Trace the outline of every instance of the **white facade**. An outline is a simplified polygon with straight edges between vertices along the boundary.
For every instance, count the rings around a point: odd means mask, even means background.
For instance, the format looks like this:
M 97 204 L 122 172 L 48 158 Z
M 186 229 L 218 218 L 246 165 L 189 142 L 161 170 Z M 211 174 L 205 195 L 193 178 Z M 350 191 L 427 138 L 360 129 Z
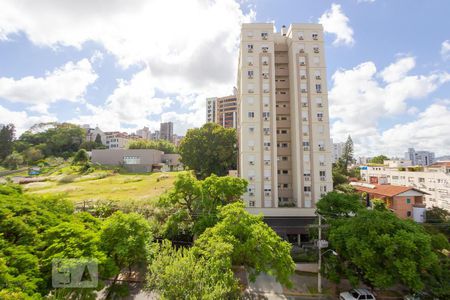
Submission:
M 331 161 L 331 150 L 329 128 L 327 87 L 322 25 L 316 24 L 292 24 L 287 31 L 284 27 L 281 33 L 275 33 L 273 24 L 242 24 L 237 88 L 238 94 L 239 176 L 249 181 L 248 191 L 243 197 L 251 214 L 261 212 L 266 216 L 314 216 L 315 204 L 323 194 L 332 190 Z
M 365 166 L 361 168 L 361 177 L 363 181 L 371 183 L 388 184 L 414 187 L 430 194 L 431 195 L 424 195 L 424 204 L 428 207 L 436 206 L 450 211 L 450 167 L 446 168 L 436 167 L 430 167 L 426 168 L 422 171 L 412 171 L 412 167 L 399 167 L 401 168 L 384 166 Z
M 128 138 L 126 133 L 116 132 L 107 132 L 105 133 L 106 139 L 106 146 L 110 149 L 126 149 L 131 139 Z
M 206 120 L 207 124 L 208 122 L 215 123 L 216 121 L 216 103 L 217 97 L 206 98 Z
M 149 140 L 151 139 L 151 132 L 148 127 L 143 127 L 143 129 L 140 129 L 136 131 L 136 135 L 137 135 L 144 139 Z
M 333 149 L 332 158 L 332 162 L 335 163 L 342 157 L 345 146 L 345 144 L 344 142 L 334 143 L 332 141 Z

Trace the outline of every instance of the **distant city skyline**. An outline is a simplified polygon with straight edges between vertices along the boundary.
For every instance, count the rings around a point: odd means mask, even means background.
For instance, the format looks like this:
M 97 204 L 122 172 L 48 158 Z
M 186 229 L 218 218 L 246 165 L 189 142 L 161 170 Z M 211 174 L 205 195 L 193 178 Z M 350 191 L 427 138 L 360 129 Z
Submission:
M 330 114 L 331 137 L 337 142 L 344 141 L 349 133 L 355 142 L 355 154 L 362 156 L 371 156 L 383 153 L 389 156 L 400 156 L 409 147 L 435 152 L 437 157 L 449 154 L 450 138 L 447 133 L 450 126 L 450 32 L 441 28 L 450 28 L 450 20 L 447 15 L 450 5 L 449 1 L 369 1 L 347 0 L 331 2 L 323 1 L 255 1 L 220 0 L 207 3 L 195 0 L 179 1 L 176 13 L 167 1 L 135 1 L 133 7 L 124 1 L 104 2 L 68 1 L 0 1 L 0 124 L 16 123 L 18 135 L 35 123 L 54 121 L 103 126 L 104 130 L 133 132 L 146 126 L 153 131 L 158 129 L 161 122 L 174 122 L 174 134 L 184 135 L 188 128 L 199 127 L 205 122 L 205 98 L 231 94 L 237 80 L 239 33 L 241 23 L 273 21 L 278 32 L 285 23 L 321 23 L 324 27 Z

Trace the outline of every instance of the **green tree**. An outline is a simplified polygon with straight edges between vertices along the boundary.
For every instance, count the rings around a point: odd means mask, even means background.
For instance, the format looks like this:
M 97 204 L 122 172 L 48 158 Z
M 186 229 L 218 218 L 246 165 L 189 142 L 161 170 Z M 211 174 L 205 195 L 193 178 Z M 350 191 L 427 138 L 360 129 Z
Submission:
M 425 286 L 425 281 L 432 268 L 437 262 L 437 256 L 433 251 L 430 237 L 421 226 L 410 220 L 401 220 L 389 211 L 369 210 L 358 210 L 355 217 L 343 219 L 338 222 L 333 223 L 329 230 L 329 237 L 330 247 L 337 252 L 339 256 L 326 259 L 325 270 L 327 277 L 337 282 L 342 278 L 348 278 L 354 287 L 361 281 L 373 288 L 387 288 L 399 283 L 407 287 L 413 292 L 422 290 Z
M 102 142 L 101 135 L 99 134 L 97 134 L 95 139 L 95 143 L 99 145 L 100 145 L 104 144 Z
M 16 152 L 13 152 L 4 159 L 3 164 L 5 166 L 10 169 L 16 169 L 21 165 L 23 164 L 24 160 L 22 155 Z
M 379 164 L 383 164 L 385 160 L 389 160 L 389 158 L 387 156 L 383 155 L 380 155 L 376 156 L 371 159 L 370 158 L 370 163 Z
M 85 149 L 81 149 L 77 151 L 72 161 L 72 163 L 73 165 L 84 164 L 88 162 L 89 160 L 89 156 L 86 150 Z
M 175 145 L 172 143 L 166 140 L 146 140 L 141 139 L 132 141 L 128 144 L 128 149 L 152 149 L 161 151 L 165 153 L 166 154 L 170 154 L 177 153 L 177 149 Z
M 217 221 L 218 208 L 222 206 L 239 200 L 247 188 L 247 181 L 239 178 L 226 176 L 220 177 L 213 175 L 203 180 L 197 180 L 191 172 L 182 172 L 177 177 L 172 191 L 160 198 L 158 205 L 161 209 L 161 213 L 166 216 L 165 218 L 165 235 L 172 238 L 182 232 L 198 235 L 202 233 L 206 228 L 214 225 Z
M 35 147 L 30 147 L 23 152 L 23 156 L 25 161 L 30 164 L 32 164 L 44 158 L 44 155 L 43 155 L 41 150 Z
M 343 183 L 344 184 L 340 184 L 334 187 L 334 191 L 343 192 L 341 193 L 348 194 L 355 194 L 356 192 L 356 191 L 355 187 L 349 184 Z
M 0 128 L 0 161 L 1 161 L 11 154 L 13 151 L 13 143 L 15 135 L 15 126 L 12 124 L 7 124 L 9 125 L 5 125 Z
M 328 193 L 318 201 L 316 205 L 318 213 L 328 219 L 347 217 L 355 215 L 357 212 L 363 208 L 359 195 L 355 193 L 350 194 L 346 194 L 334 191 Z
M 342 173 L 342 169 L 339 164 L 335 166 L 334 165 L 332 171 L 333 187 L 337 187 L 338 185 L 347 184 L 348 182 L 348 177 Z
M 207 123 L 200 128 L 188 130 L 179 147 L 179 151 L 182 157 L 181 161 L 201 178 L 205 178 L 213 174 L 220 176 L 227 175 L 228 171 L 237 167 L 237 141 L 236 130 L 232 128 L 224 128 L 217 124 L 211 123 Z
M 226 243 L 232 245 L 231 261 L 234 266 L 244 266 L 247 270 L 251 280 L 255 280 L 257 275 L 263 272 L 274 276 L 277 281 L 286 286 L 291 286 L 290 277 L 296 268 L 290 254 L 291 246 L 288 242 L 282 240 L 279 235 L 263 222 L 262 216 L 258 216 L 252 215 L 245 210 L 245 205 L 241 202 L 236 202 L 219 208 L 219 222 L 212 227 L 206 229 L 195 242 L 195 247 L 206 251 L 212 248 L 217 243 Z
M 118 211 L 104 221 L 100 234 L 100 241 L 101 248 L 108 256 L 112 258 L 116 266 L 120 270 L 127 267 L 131 273 L 132 266 L 142 262 L 146 262 L 150 243 L 153 237 L 151 232 L 149 223 L 140 215 L 134 213 L 126 214 Z
M 81 145 L 85 139 L 85 131 L 80 126 L 68 123 L 43 123 L 37 124 L 21 135 L 19 138 L 18 144 L 34 146 L 39 147 L 45 156 L 57 156 L 67 158 L 71 156 L 75 152 L 79 150 Z
M 146 289 L 150 291 L 155 291 L 163 299 L 239 299 L 239 288 L 231 268 L 231 261 L 230 257 L 232 249 L 231 245 L 226 243 L 218 243 L 212 248 L 207 251 L 201 251 L 196 247 L 188 249 L 184 248 L 177 249 L 173 248 L 169 241 L 165 241 L 159 246 L 155 247 L 154 251 L 154 255 L 148 268 Z

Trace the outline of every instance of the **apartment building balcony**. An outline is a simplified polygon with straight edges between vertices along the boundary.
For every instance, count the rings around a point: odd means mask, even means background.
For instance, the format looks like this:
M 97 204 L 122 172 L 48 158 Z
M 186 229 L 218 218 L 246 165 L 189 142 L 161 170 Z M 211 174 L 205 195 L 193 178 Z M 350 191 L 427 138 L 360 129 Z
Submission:
M 278 183 L 282 184 L 285 183 L 292 183 L 292 176 L 290 175 L 279 174 L 278 177 Z
M 276 76 L 287 76 L 289 75 L 289 71 L 287 67 L 285 68 L 276 68 L 275 73 Z
M 276 114 L 287 115 L 291 114 L 290 113 L 290 108 L 288 107 L 277 107 L 276 110 Z
M 288 188 L 279 188 L 278 191 L 278 197 L 283 197 L 292 198 L 293 194 L 293 190 Z
M 275 64 L 288 64 L 288 56 L 286 55 L 279 56 L 275 55 Z
M 290 126 L 291 125 L 289 120 L 279 120 L 275 122 L 277 123 L 276 124 L 277 128 L 289 128 Z
M 277 169 L 286 169 L 288 170 L 292 168 L 292 165 L 290 161 L 277 161 Z
M 276 82 L 275 85 L 276 89 L 289 89 L 289 81 L 287 80 L 283 82 L 281 81 Z
M 276 96 L 276 101 L 279 102 L 289 102 L 290 100 L 290 98 L 288 94 L 282 94 L 278 93 Z
M 291 138 L 290 134 L 277 134 L 276 137 L 277 141 L 282 142 L 290 141 L 291 139 Z
M 291 155 L 291 151 L 289 147 L 287 148 L 277 148 L 277 154 L 280 155 Z

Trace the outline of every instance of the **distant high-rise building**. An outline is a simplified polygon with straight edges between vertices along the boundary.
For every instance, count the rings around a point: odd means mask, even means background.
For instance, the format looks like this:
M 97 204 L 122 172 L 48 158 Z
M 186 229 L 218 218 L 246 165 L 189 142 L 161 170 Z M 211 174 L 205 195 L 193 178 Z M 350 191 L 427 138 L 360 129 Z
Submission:
M 345 148 L 345 142 L 333 143 L 331 139 L 332 146 L 333 144 L 332 162 L 335 163 L 342 157 L 344 148 Z
M 206 120 L 207 124 L 209 122 L 215 123 L 216 121 L 216 103 L 217 97 L 206 98 Z
M 160 139 L 166 140 L 172 142 L 173 142 L 173 123 L 171 122 L 160 123 Z
M 249 181 L 248 189 L 243 198 L 250 213 L 263 213 L 265 217 L 276 217 L 277 226 L 284 226 L 279 217 L 304 218 L 308 219 L 315 216 L 316 202 L 333 188 L 331 171 L 332 151 L 330 142 L 327 87 L 322 24 L 292 24 L 287 30 L 284 26 L 280 32 L 274 32 L 274 24 L 242 24 L 238 74 L 238 110 L 239 176 Z M 297 228 L 292 233 L 302 234 L 301 229 Z M 289 226 L 294 226 L 295 221 L 291 221 Z
M 414 165 L 427 166 L 433 164 L 435 160 L 435 154 L 434 152 L 424 151 L 417 151 L 416 152 L 414 148 L 408 148 L 408 150 L 405 154 L 405 159 L 410 160 L 413 166 Z
M 149 140 L 151 139 L 151 132 L 148 127 L 143 127 L 143 129 L 140 129 L 136 131 L 136 135 L 140 136 L 141 137 L 144 139 Z
M 220 125 L 226 128 L 237 128 L 237 124 L 238 120 L 237 115 L 237 95 L 230 95 L 232 96 L 221 97 L 216 99 L 215 105 L 216 109 L 216 113 L 215 122 Z
M 150 134 L 151 138 L 149 139 L 154 140 L 159 140 L 160 138 L 160 131 L 156 130 L 154 132 Z

